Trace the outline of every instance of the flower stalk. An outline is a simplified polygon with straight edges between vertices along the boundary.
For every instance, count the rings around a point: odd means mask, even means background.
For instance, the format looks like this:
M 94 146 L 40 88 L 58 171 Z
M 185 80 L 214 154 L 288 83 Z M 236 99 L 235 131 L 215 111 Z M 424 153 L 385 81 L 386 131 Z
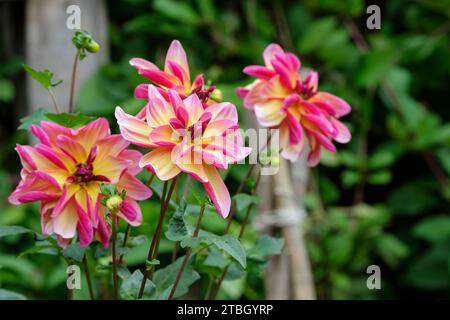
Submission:
M 168 300 L 172 300 L 177 288 L 182 276 L 184 270 L 190 257 L 191 253 L 191 248 L 187 248 L 186 254 L 183 260 L 180 268 L 177 275 L 168 298 Z M 202 220 L 206 204 L 206 200 L 201 206 L 199 214 L 193 235 L 194 238 L 198 237 L 199 229 L 200 231 L 201 220 Z

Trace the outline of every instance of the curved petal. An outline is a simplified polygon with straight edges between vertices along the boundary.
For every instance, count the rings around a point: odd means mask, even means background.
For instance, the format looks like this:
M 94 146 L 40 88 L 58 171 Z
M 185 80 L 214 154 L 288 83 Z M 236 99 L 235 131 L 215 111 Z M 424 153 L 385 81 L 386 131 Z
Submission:
M 122 175 L 122 176 L 117 184 L 118 191 L 126 190 L 126 196 L 133 199 L 141 201 L 149 198 L 152 196 L 152 192 L 150 188 L 149 188 L 143 183 L 138 179 L 132 175 L 126 173 Z
M 276 54 L 283 54 L 284 52 L 282 48 L 277 44 L 273 43 L 270 43 L 265 49 L 263 53 L 263 57 L 266 68 L 267 66 L 269 69 L 273 69 L 271 62 L 274 58 Z
M 147 168 L 156 174 L 160 180 L 166 181 L 171 179 L 180 173 L 180 169 L 175 165 L 171 158 L 172 147 L 160 147 L 152 151 L 143 156 L 139 164 L 141 168 L 142 167 Z
M 74 237 L 77 227 L 78 219 L 77 206 L 74 200 L 71 200 L 61 212 L 58 216 L 53 219 L 53 231 L 58 235 L 66 239 L 70 239 Z
M 183 149 L 183 145 L 177 145 L 172 152 L 172 158 L 176 159 L 176 164 L 178 168 L 192 176 L 195 179 L 202 182 L 206 182 L 208 178 L 207 177 L 204 171 L 202 154 L 193 152 L 193 144 L 184 151 Z
M 208 182 L 203 184 L 209 196 L 213 202 L 218 212 L 223 218 L 227 217 L 230 211 L 231 204 L 231 200 L 229 192 L 221 177 L 216 168 L 212 166 L 205 165 L 204 170 L 208 178 Z
M 189 118 L 187 125 L 189 127 L 196 123 L 200 118 L 204 111 L 203 105 L 196 94 L 192 94 L 183 100 L 184 107 L 188 114 L 188 120 Z
M 165 66 L 165 71 L 168 72 L 171 70 L 169 63 L 171 61 L 176 62 L 184 71 L 187 75 L 188 76 L 187 80 L 189 80 L 189 65 L 188 65 L 186 53 L 180 42 L 177 40 L 173 40 L 168 50 L 166 55 Z
M 236 108 L 233 104 L 228 102 L 223 102 L 225 103 L 217 103 L 212 105 L 208 107 L 206 111 L 211 113 L 212 116 L 210 122 L 217 120 L 220 120 L 225 119 L 230 120 L 237 124 L 238 122 L 238 114 Z
M 180 136 L 179 133 L 174 130 L 173 129 L 171 125 L 162 125 L 162 126 L 155 128 L 150 135 L 150 142 L 159 146 L 173 146 L 177 144 L 180 140 Z
M 333 139 L 340 143 L 348 143 L 351 139 L 351 134 L 349 130 L 343 123 L 338 120 L 334 118 L 331 118 L 331 122 L 336 131 L 336 133 L 333 138 Z
M 159 69 L 158 68 L 155 64 L 154 64 L 151 62 L 141 58 L 132 58 L 129 62 L 131 66 L 132 66 L 138 70 L 138 71 L 143 70 Z
M 129 115 L 124 112 L 120 107 L 116 107 L 115 116 L 118 121 L 121 133 L 124 139 L 136 145 L 143 147 L 153 147 L 149 140 L 149 137 L 152 130 L 145 121 Z
M 127 221 L 130 225 L 135 227 L 140 225 L 142 221 L 142 213 L 140 207 L 136 201 L 128 199 L 126 199 L 126 200 L 122 202 L 119 214 L 123 219 Z
M 347 114 L 351 111 L 351 107 L 350 106 L 347 102 L 340 98 L 336 96 L 326 92 L 319 92 L 313 96 L 309 99 L 310 102 L 317 103 L 327 104 L 332 107 L 331 108 L 333 111 L 332 115 L 339 117 L 343 116 Z
M 255 105 L 255 114 L 259 122 L 262 126 L 269 127 L 278 126 L 283 120 L 286 116 L 286 113 L 282 111 L 282 100 L 271 100 L 264 103 Z

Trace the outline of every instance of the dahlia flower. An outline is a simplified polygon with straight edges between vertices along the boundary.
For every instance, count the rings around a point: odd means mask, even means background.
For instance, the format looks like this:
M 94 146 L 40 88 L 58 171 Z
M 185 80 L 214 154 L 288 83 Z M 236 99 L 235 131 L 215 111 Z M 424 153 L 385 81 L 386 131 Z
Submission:
M 205 89 L 204 78 L 202 74 L 196 76 L 193 82 L 191 83 L 189 66 L 187 60 L 186 53 L 181 44 L 178 40 L 173 40 L 167 52 L 164 67 L 164 71 L 160 70 L 156 65 L 151 62 L 141 58 L 131 58 L 130 65 L 136 68 L 139 74 L 149 79 L 155 85 L 162 96 L 168 101 L 168 89 L 176 91 L 180 96 L 183 99 L 195 92 L 205 107 L 215 103 L 210 97 L 215 88 L 214 86 Z M 148 90 L 149 84 L 139 84 L 135 90 L 135 97 L 141 99 L 148 99 Z M 143 117 L 144 109 L 138 115 L 138 117 Z
M 107 120 L 101 118 L 77 129 L 70 129 L 51 122 L 42 121 L 41 126 L 31 125 L 31 131 L 40 141 L 36 146 L 22 145 L 16 146 L 23 168 L 21 172 L 21 181 L 9 198 L 10 203 L 17 204 L 40 201 L 42 206 L 40 210 L 42 231 L 45 235 L 56 234 L 60 245 L 65 246 L 77 233 L 81 246 L 88 246 L 95 236 L 107 248 L 109 241 L 110 230 L 105 220 L 106 208 L 101 205 L 100 183 L 114 184 L 120 191 L 126 190 L 126 197 L 120 205 L 119 216 L 134 226 L 141 224 L 142 216 L 138 202 L 151 196 L 151 190 L 134 176 L 141 170 L 138 165 L 141 155 L 138 151 L 125 149 L 130 144 L 119 135 L 111 135 Z
M 280 129 L 280 146 L 282 150 L 281 155 L 285 158 L 295 162 L 302 153 L 305 146 L 305 139 L 309 144 L 309 152 L 307 158 L 308 166 L 316 166 L 320 160 L 321 148 L 322 147 L 334 153 L 336 149 L 331 140 L 346 144 L 351 138 L 351 134 L 345 125 L 337 119 L 351 112 L 351 108 L 347 102 L 340 98 L 329 93 L 318 91 L 318 72 L 310 71 L 304 80 L 299 75 L 300 61 L 293 53 L 285 52 L 278 44 L 270 44 L 263 52 L 264 66 L 249 66 L 244 69 L 244 73 L 257 78 L 254 82 L 244 88 L 237 88 L 237 94 L 243 99 L 245 107 L 253 111 L 261 126 Z
M 145 109 L 145 118 L 141 119 L 127 114 L 118 106 L 115 113 L 123 137 L 135 145 L 156 149 L 144 155 L 140 160 L 139 166 L 148 169 L 156 174 L 160 180 L 166 181 L 175 177 L 181 172 L 185 172 L 202 183 L 220 215 L 225 218 L 229 214 L 231 201 L 229 193 L 217 169 L 227 169 L 229 164 L 239 162 L 247 156 L 251 150 L 243 146 L 243 140 L 238 129 L 238 116 L 235 106 L 230 103 L 220 103 L 214 104 L 204 109 L 200 100 L 195 93 L 183 99 L 175 90 L 168 90 L 169 103 L 155 86 L 149 86 L 149 103 Z

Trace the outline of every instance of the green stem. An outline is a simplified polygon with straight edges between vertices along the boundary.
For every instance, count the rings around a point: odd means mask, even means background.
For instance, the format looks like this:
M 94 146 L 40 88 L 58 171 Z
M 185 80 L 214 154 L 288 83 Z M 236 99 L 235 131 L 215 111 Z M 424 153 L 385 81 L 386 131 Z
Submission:
M 90 271 L 87 259 L 87 258 L 86 254 L 83 259 L 83 262 L 85 271 L 86 279 L 88 287 L 90 298 L 91 300 L 95 300 L 95 295 L 94 295 L 92 283 Z
M 154 234 L 152 240 L 150 248 L 146 259 L 150 261 L 156 258 L 155 253 L 158 251 L 160 239 L 166 211 L 167 211 L 173 191 L 174 190 L 177 177 L 175 177 L 172 182 L 169 192 L 167 193 L 168 182 L 166 180 L 164 183 L 163 191 L 161 199 L 161 203 L 159 220 Z M 149 271 L 147 268 L 145 268 L 139 292 L 138 298 L 142 298 L 144 293 L 145 285 L 148 277 Z
M 50 88 L 48 88 L 48 91 L 53 103 L 54 108 L 56 113 L 60 113 L 60 110 L 59 105 L 52 89 Z
M 175 293 L 179 283 L 181 279 L 181 277 L 189 259 L 191 254 L 191 248 L 188 248 L 185 256 L 182 263 L 177 275 L 173 286 L 169 295 L 168 300 L 172 299 Z M 202 205 L 200 209 L 199 215 L 195 229 L 193 235 L 194 238 L 198 237 L 198 235 L 200 228 L 201 222 L 205 208 L 206 204 L 206 200 Z
M 74 95 L 75 90 L 76 74 L 78 62 L 80 54 L 80 50 L 77 50 L 74 61 L 72 70 L 71 83 L 70 91 L 69 106 L 69 113 L 72 113 L 74 109 L 73 107 Z
M 116 250 L 117 230 L 117 224 L 116 213 L 112 211 L 112 265 L 113 277 L 114 293 L 113 295 L 115 300 L 119 299 L 118 291 L 118 287 L 117 266 L 117 257 Z

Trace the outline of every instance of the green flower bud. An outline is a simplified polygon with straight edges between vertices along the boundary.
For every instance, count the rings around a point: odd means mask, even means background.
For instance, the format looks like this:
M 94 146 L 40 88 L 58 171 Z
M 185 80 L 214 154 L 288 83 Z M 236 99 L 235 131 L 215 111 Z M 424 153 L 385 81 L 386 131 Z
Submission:
M 86 47 L 86 50 L 91 53 L 96 53 L 100 51 L 100 46 L 96 41 L 92 40 L 91 40 Z
M 106 207 L 112 212 L 117 212 L 120 208 L 121 205 L 123 201 L 122 197 L 119 195 L 113 195 L 106 200 Z

